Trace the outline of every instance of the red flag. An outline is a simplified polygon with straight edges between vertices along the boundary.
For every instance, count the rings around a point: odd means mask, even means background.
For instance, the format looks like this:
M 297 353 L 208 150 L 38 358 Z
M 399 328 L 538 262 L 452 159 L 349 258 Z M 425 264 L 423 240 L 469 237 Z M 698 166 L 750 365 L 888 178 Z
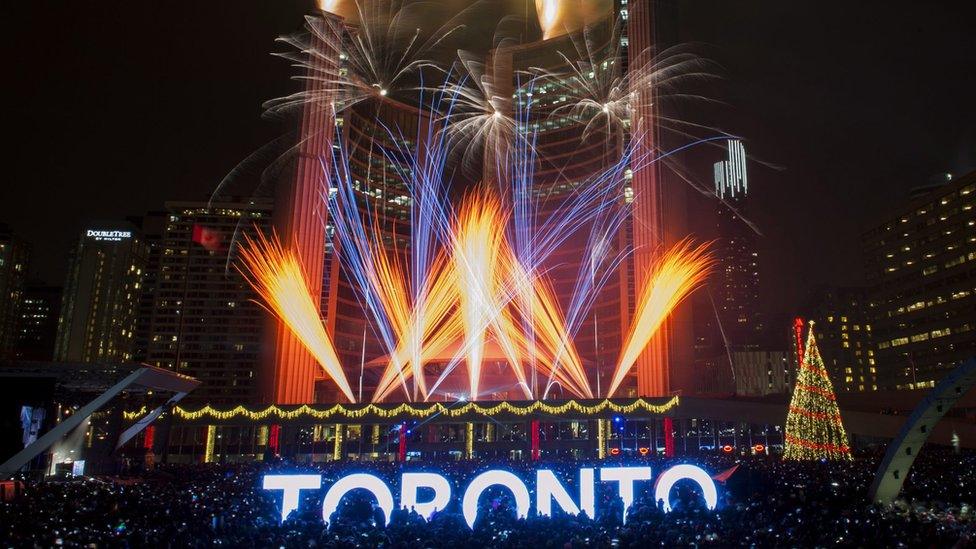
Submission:
M 739 464 L 737 464 L 732 467 L 713 476 L 712 478 L 720 483 L 724 483 L 735 473 L 739 466 Z
M 211 251 L 216 251 L 221 248 L 223 239 L 219 231 L 194 223 L 192 235 L 192 241 Z

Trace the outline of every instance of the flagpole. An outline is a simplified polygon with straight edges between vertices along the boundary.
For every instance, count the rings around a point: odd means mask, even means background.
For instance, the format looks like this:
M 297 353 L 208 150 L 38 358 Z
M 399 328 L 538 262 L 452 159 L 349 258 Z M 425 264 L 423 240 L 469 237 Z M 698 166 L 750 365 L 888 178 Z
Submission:
M 364 323 L 363 339 L 361 357 L 361 369 L 359 379 L 359 388 L 358 392 L 359 396 L 358 401 L 362 403 L 362 393 L 364 372 L 365 358 L 366 332 L 366 327 Z

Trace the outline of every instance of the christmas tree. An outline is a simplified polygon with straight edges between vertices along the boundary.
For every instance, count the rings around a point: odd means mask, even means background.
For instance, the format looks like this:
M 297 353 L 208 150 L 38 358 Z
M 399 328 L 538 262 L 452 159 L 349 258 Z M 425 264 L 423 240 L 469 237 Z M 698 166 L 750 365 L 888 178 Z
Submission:
M 813 322 L 811 322 L 804 354 L 801 363 L 789 409 L 786 425 L 784 460 L 813 460 L 817 459 L 840 460 L 849 460 L 851 457 L 847 434 L 843 426 L 834 391 L 827 371 L 819 354 L 813 329 Z

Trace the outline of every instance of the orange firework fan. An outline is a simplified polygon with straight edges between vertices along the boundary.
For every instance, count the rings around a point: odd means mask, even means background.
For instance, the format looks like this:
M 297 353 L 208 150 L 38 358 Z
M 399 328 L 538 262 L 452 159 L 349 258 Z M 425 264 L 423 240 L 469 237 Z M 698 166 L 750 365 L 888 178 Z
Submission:
M 715 262 L 708 250 L 709 244 L 705 243 L 694 246 L 691 241 L 686 239 L 676 244 L 661 257 L 647 279 L 638 301 L 634 317 L 624 343 L 607 396 L 613 395 L 640 354 L 668 316 L 690 293 L 704 282 Z
M 280 319 L 297 337 L 349 400 L 356 402 L 332 342 L 321 321 L 318 307 L 309 291 L 300 257 L 294 251 L 285 250 L 276 236 L 269 240 L 260 233 L 256 241 L 245 235 L 245 244 L 241 249 L 241 257 L 245 268 L 238 268 L 247 281 L 262 299 L 258 304 Z
M 509 300 L 501 295 L 499 288 L 502 281 L 500 266 L 508 256 L 505 235 L 506 216 L 502 215 L 500 201 L 486 192 L 477 192 L 468 196 L 463 203 L 459 216 L 453 255 L 458 284 L 459 310 L 463 325 L 465 357 L 469 376 L 470 398 L 477 399 L 485 346 L 489 328 L 495 328 L 495 334 L 506 353 L 520 383 L 524 385 L 524 374 L 521 370 L 520 361 L 506 332 L 497 329 L 499 315 Z

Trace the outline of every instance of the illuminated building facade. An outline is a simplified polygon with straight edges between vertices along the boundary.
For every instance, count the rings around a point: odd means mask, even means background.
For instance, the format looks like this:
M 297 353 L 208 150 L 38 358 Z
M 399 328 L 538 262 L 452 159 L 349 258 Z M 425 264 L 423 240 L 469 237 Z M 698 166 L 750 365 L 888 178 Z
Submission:
M 740 216 L 748 212 L 748 181 L 744 146 L 737 140 L 728 140 L 728 159 L 715 164 L 715 196 L 726 203 L 716 203 L 716 234 L 715 253 L 719 263 L 717 271 L 709 286 L 715 301 L 724 334 L 730 346 L 757 346 L 763 331 L 763 325 L 759 300 L 760 283 L 759 272 L 759 256 L 756 234 Z
M 816 322 L 819 350 L 836 391 L 872 391 L 878 389 L 874 338 L 866 287 L 827 287 L 815 292 L 809 311 L 809 318 Z
M 147 246 L 136 228 L 129 223 L 95 223 L 82 231 L 77 243 L 71 252 L 61 307 L 54 360 L 68 362 L 103 363 L 132 361 L 140 291 L 147 260 Z
M 697 211 L 696 232 L 714 240 L 712 248 L 717 265 L 705 288 L 692 297 L 694 322 L 690 331 L 694 334 L 694 371 L 698 373 L 697 389 L 703 393 L 723 393 L 736 391 L 739 385 L 731 374 L 733 353 L 769 352 L 782 350 L 781 339 L 770 340 L 767 336 L 761 311 L 758 236 L 743 217 L 748 215 L 750 204 L 746 153 L 743 143 L 731 138 L 722 144 L 726 150 L 725 158 L 713 164 L 714 193 L 705 200 L 699 200 L 694 207 Z
M 21 237 L 16 234 L 5 224 L 0 224 L 0 359 L 12 358 L 17 340 L 17 329 L 20 307 L 26 282 L 28 264 L 30 253 L 30 246 Z
M 615 240 L 608 243 L 611 253 L 625 249 L 633 250 L 602 290 L 590 317 L 584 321 L 574 341 L 587 367 L 592 387 L 606 389 L 606 377 L 613 370 L 646 276 L 662 251 L 689 235 L 685 183 L 657 163 L 643 161 L 626 171 L 620 199 L 628 204 L 629 214 Z M 633 107 L 622 120 L 586 128 L 586 122 L 567 116 L 550 116 L 566 100 L 558 94 L 559 82 L 556 86 L 516 89 L 515 101 L 526 101 L 530 91 L 534 96 L 533 118 L 526 128 L 535 133 L 540 161 L 533 184 L 537 191 L 551 197 L 572 191 L 587 178 L 615 163 L 630 145 L 635 159 L 654 158 L 665 146 L 657 124 L 658 106 L 651 86 L 639 85 L 631 93 Z M 673 21 L 675 7 L 669 2 L 651 0 L 623 1 L 607 4 L 605 13 L 588 13 L 587 53 L 580 51 L 580 36 L 554 36 L 494 54 L 512 56 L 509 62 L 498 63 L 517 72 L 540 67 L 554 74 L 565 72 L 566 58 L 575 63 L 574 54 L 595 55 L 593 71 L 650 71 L 651 60 L 662 44 L 672 39 L 661 36 L 667 23 Z M 670 316 L 641 354 L 617 395 L 664 396 L 680 390 L 691 391 L 695 385 L 691 308 L 682 304 Z M 556 294 L 566 302 L 581 260 L 587 260 L 581 238 L 572 238 L 553 256 L 551 272 Z M 647 83 L 647 75 L 630 75 L 631 82 Z M 611 67 L 608 63 L 624 63 L 624 67 Z M 619 22 L 621 26 L 617 34 L 612 27 Z M 573 7 L 565 4 L 561 9 L 572 11 Z
M 335 123 L 334 107 L 326 89 L 330 84 L 311 78 L 306 80 L 310 92 L 319 94 L 319 99 L 305 104 L 301 117 L 294 175 L 291 179 L 279 182 L 275 198 L 274 230 L 285 247 L 298 253 L 313 299 L 320 302 L 322 298 L 325 263 L 327 212 L 322 199 L 326 192 L 328 163 L 321 163 L 323 153 L 331 153 Z M 280 322 L 271 322 L 265 336 L 266 355 L 259 373 L 258 396 L 262 401 L 283 404 L 312 402 L 314 397 L 315 382 L 320 370 L 316 362 L 294 334 Z M 338 30 L 341 26 L 339 19 L 323 11 L 321 24 L 334 31 L 335 41 L 315 45 L 320 54 L 314 61 L 317 69 L 338 70 L 339 62 L 340 36 Z
M 271 227 L 272 201 L 253 199 L 248 201 L 186 202 L 166 202 L 168 215 L 160 246 L 146 361 L 153 365 L 170 369 L 199 379 L 202 384 L 188 398 L 215 403 L 243 403 L 258 400 L 256 378 L 259 368 L 265 322 L 264 311 L 254 302 L 255 294 L 234 267 L 238 248 L 234 244 L 246 235 L 254 236 L 255 228 L 267 231 Z
M 630 231 L 634 251 L 627 265 L 628 294 L 631 300 L 642 291 L 640 275 L 649 271 L 662 247 L 673 243 L 680 228 L 663 220 L 667 213 L 683 210 L 684 204 L 664 204 L 679 198 L 680 194 L 670 198 L 663 188 L 659 167 L 655 164 L 635 171 L 630 185 L 633 195 Z M 674 327 L 674 318 L 668 320 L 643 351 L 635 364 L 637 394 L 643 396 L 661 396 L 669 393 L 672 389 L 671 376 L 672 367 L 670 354 L 676 343 L 672 338 L 683 336 Z M 646 68 L 657 45 L 655 3 L 651 0 L 637 0 L 618 7 L 626 17 L 626 35 L 629 70 Z M 636 95 L 637 107 L 633 114 L 640 133 L 635 148 L 635 157 L 657 150 L 659 137 L 656 126 L 656 104 L 653 87 L 645 87 L 631 91 Z M 686 312 L 678 311 L 676 316 Z
M 323 174 L 319 157 L 334 149 L 331 128 L 336 121 L 348 151 L 357 196 L 379 214 L 384 240 L 408 254 L 409 194 L 384 156 L 392 144 L 384 144 L 385 127 L 398 127 L 408 139 L 427 122 L 414 107 L 380 93 L 334 115 L 321 99 L 305 104 L 300 129 L 300 150 L 292 182 L 280 185 L 276 200 L 275 227 L 288 248 L 300 249 L 313 297 L 321 303 L 321 314 L 354 391 L 362 378 L 363 392 L 368 397 L 377 381 L 384 351 L 362 310 L 362 303 L 340 266 L 343 251 L 329 238 L 329 221 L 321 206 Z M 620 190 L 620 199 L 630 204 L 631 213 L 618 235 L 608 245 L 611 253 L 632 248 L 635 254 L 623 263 L 602 290 L 592 314 L 582 324 L 574 339 L 592 387 L 605 389 L 615 365 L 640 287 L 661 251 L 688 235 L 684 200 L 685 182 L 664 178 L 655 164 L 628 170 L 626 183 Z M 635 155 L 652 157 L 659 149 L 655 108 L 648 85 L 632 90 L 641 105 L 632 117 L 639 120 L 640 132 L 633 132 L 634 120 L 626 119 L 622 140 L 612 132 L 596 132 L 583 139 L 584 125 L 574 120 L 554 120 L 546 109 L 554 107 L 541 100 L 528 126 L 536 133 L 539 164 L 535 169 L 532 191 L 553 196 L 572 193 L 583 180 L 614 162 L 636 134 Z M 691 332 L 690 309 L 680 306 L 640 357 L 617 395 L 662 396 L 693 385 Z M 268 390 L 259 396 L 265 402 L 287 403 L 342 400 L 339 394 L 284 326 L 279 325 L 266 337 L 266 346 L 275 350 L 267 355 L 259 386 Z M 604 26 L 606 46 L 621 46 L 619 62 L 636 67 L 648 67 L 660 21 L 652 12 L 660 1 L 609 2 L 600 17 L 586 16 L 597 27 Z M 522 96 L 514 72 L 538 66 L 557 72 L 563 62 L 555 50 L 572 51 L 565 37 L 553 37 L 489 53 L 490 64 L 512 73 L 492 75 L 497 83 L 508 79 L 515 102 Z M 564 307 L 584 259 L 579 238 L 568 238 L 569 243 L 555 252 L 543 267 Z M 315 61 L 343 71 L 342 41 L 337 40 L 334 51 L 325 47 Z M 344 24 L 354 33 L 356 22 L 345 24 L 326 12 L 325 20 L 335 22 L 337 35 Z M 320 92 L 321 80 L 308 79 L 306 91 Z M 483 176 L 491 181 L 493 163 L 488 153 Z M 624 24 L 619 35 L 611 31 L 617 17 Z M 504 361 L 484 369 L 504 373 Z M 426 364 L 429 374 L 438 375 L 440 365 Z M 513 397 L 503 390 L 492 398 Z M 556 199 L 542 208 L 555 207 Z M 529 383 L 538 390 L 537 379 Z M 510 56 L 499 64 L 498 57 Z
M 729 139 L 726 144 L 728 151 L 728 159 L 713 164 L 714 173 L 715 195 L 720 199 L 729 199 L 739 197 L 743 197 L 748 194 L 748 185 L 747 160 L 744 146 L 739 139 Z
M 390 251 L 396 246 L 400 253 L 409 253 L 409 231 L 410 197 L 401 176 L 385 155 L 394 150 L 417 150 L 412 138 L 421 127 L 431 122 L 429 116 L 422 116 L 417 108 L 379 94 L 336 113 L 331 103 L 332 83 L 308 78 L 306 91 L 317 98 L 302 106 L 297 157 L 293 177 L 278 183 L 275 205 L 274 228 L 285 248 L 299 251 L 312 298 L 320 304 L 320 314 L 353 387 L 368 399 L 380 379 L 385 351 L 363 308 L 362 297 L 341 267 L 342 251 L 333 238 L 334 233 L 325 204 L 331 159 L 341 139 L 348 155 L 350 176 L 364 215 L 367 209 L 376 215 L 383 242 Z M 287 404 L 345 400 L 337 388 L 290 330 L 279 322 L 271 322 L 265 338 L 266 353 L 259 380 L 260 392 L 256 396 L 261 402 Z M 320 12 L 323 35 L 335 36 L 334 42 L 325 43 L 317 36 L 314 71 L 337 75 L 346 70 L 342 54 L 346 33 L 356 33 L 356 21 L 347 22 L 328 12 Z M 406 138 L 395 144 L 391 142 L 386 128 L 397 128 Z
M 695 236 L 690 217 L 689 187 L 683 176 L 666 163 L 656 162 L 635 171 L 628 193 L 632 193 L 634 203 L 628 228 L 634 252 L 627 266 L 627 281 L 631 307 L 640 290 L 640 278 L 663 251 L 690 236 Z M 703 372 L 696 368 L 693 300 L 689 299 L 675 309 L 652 341 L 647 346 L 635 365 L 637 396 L 660 396 L 679 392 L 685 394 L 697 392 Z M 625 34 L 619 38 L 627 53 L 629 71 L 649 70 L 648 55 L 656 55 L 681 42 L 678 30 L 681 13 L 680 2 L 673 0 L 618 0 L 615 4 L 616 15 L 625 23 Z M 636 91 L 639 111 L 633 114 L 643 127 L 634 126 L 640 139 L 635 149 L 635 157 L 643 151 L 654 151 L 658 154 L 686 143 L 686 136 L 662 131 L 659 117 L 681 117 L 663 98 L 655 96 L 655 87 L 642 85 Z M 646 81 L 642 76 L 631 76 L 631 82 Z M 632 316 L 624 314 L 624 323 Z
M 930 387 L 961 361 L 976 355 L 976 209 L 976 171 L 957 178 L 946 176 L 941 183 L 916 190 L 911 198 L 891 212 L 883 222 L 866 232 L 862 236 L 874 337 L 877 347 L 877 380 L 880 389 L 917 388 Z

